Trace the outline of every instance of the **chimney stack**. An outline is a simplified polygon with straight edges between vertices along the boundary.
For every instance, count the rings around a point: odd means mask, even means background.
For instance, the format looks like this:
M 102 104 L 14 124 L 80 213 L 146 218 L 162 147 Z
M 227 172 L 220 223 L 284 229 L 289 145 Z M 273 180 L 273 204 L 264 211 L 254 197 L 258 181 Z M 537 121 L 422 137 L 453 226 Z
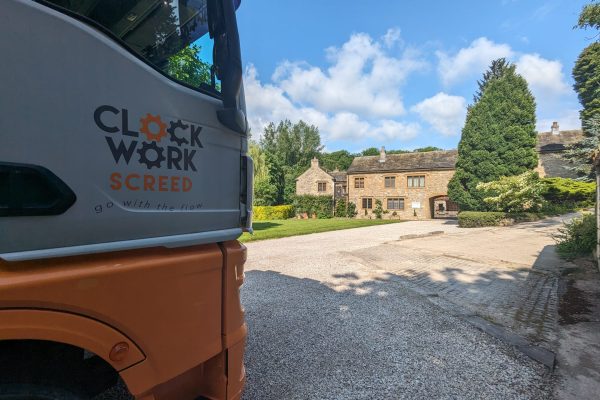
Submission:
M 319 161 L 315 156 L 311 161 L 311 168 L 318 168 L 319 166 Z
M 558 135 L 560 133 L 559 126 L 558 122 L 556 121 L 555 120 L 552 124 L 551 129 L 551 133 L 554 134 Z
M 379 162 L 384 163 L 386 160 L 386 155 L 385 148 L 383 145 L 380 150 L 380 157 Z

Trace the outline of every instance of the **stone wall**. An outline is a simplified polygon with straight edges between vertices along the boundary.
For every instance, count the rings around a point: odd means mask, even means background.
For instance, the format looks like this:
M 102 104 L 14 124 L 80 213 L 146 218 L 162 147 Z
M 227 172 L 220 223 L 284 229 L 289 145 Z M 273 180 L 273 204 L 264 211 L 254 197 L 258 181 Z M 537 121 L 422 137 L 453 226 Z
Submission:
M 381 200 L 385 211 L 388 198 L 404 198 L 404 210 L 391 210 L 382 218 L 419 219 L 432 219 L 432 198 L 447 194 L 447 184 L 454 174 L 454 170 L 442 170 L 440 171 L 427 171 L 404 173 L 389 173 L 349 174 L 348 179 L 348 200 L 356 205 L 358 213 L 356 218 L 375 218 L 373 211 L 376 199 Z M 408 188 L 407 176 L 417 176 L 420 175 L 425 176 L 425 188 Z M 365 211 L 362 207 L 362 200 L 365 196 L 372 198 L 373 209 Z M 386 188 L 384 177 L 396 176 L 394 188 Z M 364 188 L 355 188 L 355 178 L 364 177 Z M 412 209 L 412 202 L 419 203 L 420 208 Z M 395 217 L 391 215 L 393 211 L 397 213 Z
M 325 195 L 334 196 L 334 182 L 333 177 L 319 167 L 319 161 L 313 158 L 310 168 L 297 178 L 296 183 L 296 195 Z M 318 192 L 318 182 L 326 183 L 326 190 L 322 192 Z

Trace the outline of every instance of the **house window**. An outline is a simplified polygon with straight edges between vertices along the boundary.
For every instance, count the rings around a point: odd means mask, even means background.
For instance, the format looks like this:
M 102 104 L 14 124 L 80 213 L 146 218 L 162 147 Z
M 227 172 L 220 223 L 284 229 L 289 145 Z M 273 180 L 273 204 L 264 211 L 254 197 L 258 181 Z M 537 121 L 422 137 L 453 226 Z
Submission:
M 385 184 L 385 188 L 395 188 L 395 177 L 385 177 L 384 180 Z
M 404 199 L 402 198 L 388 198 L 387 201 L 387 209 L 390 210 L 404 210 Z
M 415 187 L 425 187 L 425 176 L 408 176 L 407 186 L 410 188 Z
M 355 178 L 354 183 L 354 187 L 357 188 L 364 188 L 364 178 L 362 177 L 360 178 Z
M 318 192 L 326 192 L 327 188 L 326 189 L 327 183 L 325 182 L 318 182 Z
M 362 201 L 362 208 L 365 209 L 372 209 L 372 198 L 363 198 Z

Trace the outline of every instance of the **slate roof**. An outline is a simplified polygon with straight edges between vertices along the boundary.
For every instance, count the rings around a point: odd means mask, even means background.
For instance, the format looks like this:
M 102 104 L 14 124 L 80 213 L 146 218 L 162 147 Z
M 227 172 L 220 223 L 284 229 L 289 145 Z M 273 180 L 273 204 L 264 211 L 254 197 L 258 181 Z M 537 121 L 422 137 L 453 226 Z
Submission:
M 335 171 L 333 172 L 329 172 L 329 173 L 333 178 L 335 183 L 336 182 L 346 182 L 347 178 L 347 173 L 344 171 Z
M 388 154 L 386 156 L 385 162 L 380 162 L 380 156 L 364 156 L 355 158 L 347 171 L 348 174 L 380 172 L 401 172 L 423 170 L 450 170 L 455 168 L 458 150 L 445 150 L 443 151 L 419 152 L 414 153 Z
M 565 130 L 558 133 L 559 134 L 554 134 L 551 132 L 544 132 L 538 133 L 537 150 L 541 153 L 561 152 L 565 150 L 565 146 L 571 144 L 579 142 L 583 139 L 583 134 L 582 130 Z

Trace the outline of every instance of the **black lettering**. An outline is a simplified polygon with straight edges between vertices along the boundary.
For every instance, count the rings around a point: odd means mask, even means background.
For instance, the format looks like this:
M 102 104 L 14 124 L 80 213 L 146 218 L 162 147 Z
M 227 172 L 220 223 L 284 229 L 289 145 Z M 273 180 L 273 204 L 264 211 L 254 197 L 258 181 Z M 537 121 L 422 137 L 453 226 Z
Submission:
M 135 131 L 130 131 L 128 128 L 128 110 L 126 109 L 122 109 L 122 134 L 125 135 L 134 137 L 138 137 L 139 133 Z
M 127 148 L 122 139 L 117 147 L 112 139 L 112 138 L 107 136 L 106 139 L 109 147 L 114 158 L 116 163 L 118 163 L 122 156 L 126 164 L 128 164 L 138 143 L 137 141 L 132 141 Z
M 192 150 L 191 153 L 188 149 L 184 149 L 184 170 L 186 170 L 186 171 L 190 169 L 194 171 L 198 171 L 192 162 L 192 160 L 196 152 L 196 150 Z
M 201 126 L 196 127 L 196 126 L 192 124 L 190 130 L 191 128 L 191 146 L 195 145 L 200 148 L 203 148 L 203 146 L 199 139 L 199 135 L 202 130 Z
M 177 170 L 181 170 L 181 167 L 179 163 L 181 160 L 183 156 L 181 152 L 178 148 L 170 146 L 168 146 L 167 151 L 168 149 L 167 156 L 168 163 L 167 165 L 168 169 L 172 169 L 174 165 Z
M 119 131 L 119 127 L 110 127 L 103 123 L 101 119 L 101 115 L 105 112 L 110 112 L 116 115 L 119 115 L 119 110 L 109 105 L 102 105 L 97 108 L 94 113 L 94 120 L 97 126 L 102 130 L 109 133 L 115 133 Z

